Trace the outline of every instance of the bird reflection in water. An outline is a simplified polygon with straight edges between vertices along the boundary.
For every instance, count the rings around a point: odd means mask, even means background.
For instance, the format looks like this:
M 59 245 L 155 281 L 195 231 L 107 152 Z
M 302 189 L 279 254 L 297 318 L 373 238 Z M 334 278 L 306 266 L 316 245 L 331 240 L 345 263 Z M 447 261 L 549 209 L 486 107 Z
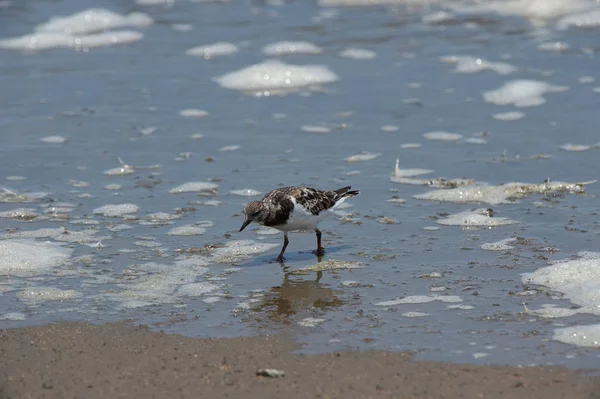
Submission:
M 280 286 L 273 287 L 253 309 L 256 312 L 260 312 L 270 320 L 288 325 L 299 321 L 305 318 L 323 316 L 327 311 L 340 307 L 346 303 L 338 297 L 344 291 L 332 289 L 329 285 L 319 283 L 324 273 L 321 271 L 316 271 L 316 279 L 310 279 L 305 275 L 295 275 L 286 273 Z

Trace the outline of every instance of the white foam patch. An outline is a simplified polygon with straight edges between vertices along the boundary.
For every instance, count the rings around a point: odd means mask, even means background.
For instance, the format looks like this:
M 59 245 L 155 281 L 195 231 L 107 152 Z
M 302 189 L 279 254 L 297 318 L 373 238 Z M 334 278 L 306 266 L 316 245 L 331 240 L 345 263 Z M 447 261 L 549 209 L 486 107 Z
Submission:
M 467 227 L 493 227 L 504 226 L 519 223 L 519 222 L 507 218 L 497 217 L 491 217 L 486 215 L 486 210 L 482 208 L 477 210 L 462 212 L 448 216 L 444 219 L 437 220 L 436 223 L 443 225 Z
M 87 34 L 97 32 L 101 32 L 113 29 L 125 27 L 143 27 L 151 25 L 153 21 L 148 15 L 141 13 L 133 13 L 126 15 L 121 15 L 105 9 L 96 8 L 94 9 L 89 9 L 64 17 L 53 17 L 48 22 L 41 24 L 36 27 L 36 31 L 43 32 L 57 32 L 69 34 Z
M 331 128 L 325 126 L 313 125 L 305 125 L 300 128 L 303 132 L 312 133 L 325 134 L 331 132 Z
M 459 73 L 475 73 L 490 70 L 502 75 L 507 75 L 515 72 L 517 68 L 510 64 L 502 62 L 491 62 L 481 58 L 469 56 L 457 56 L 453 55 L 451 56 L 445 56 L 440 58 L 443 62 L 456 65 L 455 66 L 454 72 Z
M 17 321 L 21 321 L 26 320 L 27 316 L 26 314 L 18 312 L 11 312 L 13 313 L 0 314 L 0 320 Z
M 455 303 L 464 301 L 458 296 L 444 295 L 439 296 L 435 295 L 431 296 L 421 295 L 414 296 L 406 296 L 406 297 L 393 300 L 380 302 L 375 304 L 377 306 L 394 306 L 404 304 L 422 304 L 431 302 L 435 301 L 439 301 L 447 303 Z
M 517 240 L 515 239 L 517 238 L 508 238 L 495 242 L 489 243 L 485 243 L 480 246 L 481 249 L 491 251 L 502 251 L 509 250 L 515 248 L 512 246 L 508 244 Z
M 600 26 L 600 9 L 592 10 L 580 13 L 569 15 L 562 18 L 556 24 L 559 29 L 566 29 L 574 27 L 579 28 L 592 28 Z
M 74 242 L 82 244 L 97 242 L 98 240 L 109 239 L 110 237 L 106 236 L 96 237 L 97 230 L 87 229 L 79 231 L 69 230 L 63 227 L 59 228 L 42 228 L 34 230 L 25 230 L 12 232 L 2 235 L 2 239 L 41 238 L 49 238 L 57 241 L 70 242 Z
M 0 275 L 23 277 L 41 275 L 49 272 L 53 269 L 66 264 L 69 260 L 74 250 L 71 248 L 65 248 L 56 243 L 50 242 L 40 242 L 33 240 L 5 240 L 0 242 Z
M 220 288 L 221 286 L 213 283 L 205 282 L 200 283 L 194 283 L 186 284 L 180 287 L 177 292 L 181 295 L 186 296 L 195 297 L 202 296 L 206 294 L 212 293 Z
M 376 58 L 376 52 L 371 50 L 358 48 L 348 48 L 339 52 L 339 56 L 345 58 L 356 60 L 370 60 Z
M 104 205 L 93 210 L 93 213 L 102 215 L 106 217 L 121 217 L 128 214 L 135 213 L 139 211 L 139 206 L 129 203 L 124 204 Z
M 600 145 L 585 145 L 568 143 L 563 145 L 559 146 L 559 148 L 565 151 L 574 152 L 581 152 L 600 147 Z
M 469 137 L 464 140 L 465 143 L 480 145 L 487 144 L 487 142 L 485 139 L 478 137 Z
M 191 285 L 180 294 L 179 289 L 189 284 L 195 284 L 197 279 L 209 270 L 206 266 L 209 262 L 201 256 L 192 256 L 178 259 L 171 265 L 153 263 L 137 264 L 130 267 L 123 272 L 124 282 L 118 285 L 123 291 L 115 293 L 105 294 L 106 298 L 115 301 L 122 302 L 122 307 L 139 307 L 165 303 L 175 303 L 181 300 L 181 295 L 197 294 L 202 290 L 208 290 L 209 285 L 205 285 L 203 289 L 198 285 Z
M 107 190 L 119 190 L 123 187 L 121 186 L 123 185 L 114 183 L 115 184 L 108 184 L 103 187 Z
M 300 54 L 313 55 L 320 54 L 323 52 L 321 48 L 312 43 L 304 41 L 280 41 L 278 42 L 272 43 L 266 46 L 262 49 L 263 54 L 270 56 L 286 55 L 293 54 Z
M 430 316 L 430 314 L 416 311 L 412 311 L 410 312 L 406 312 L 401 315 L 405 317 L 412 318 L 423 317 Z
M 459 304 L 457 305 L 448 305 L 447 308 L 450 309 L 468 310 L 472 309 L 475 307 L 471 305 L 465 305 Z
M 215 81 L 223 88 L 248 92 L 281 91 L 286 91 L 313 86 L 318 86 L 336 81 L 339 79 L 337 75 L 331 71 L 326 66 L 320 65 L 306 65 L 300 66 L 288 64 L 278 61 L 272 60 L 268 60 L 261 63 L 257 64 L 214 78 Z
M 405 144 L 401 144 L 401 148 L 406 149 L 414 149 L 421 148 L 422 146 L 422 144 L 418 143 L 403 143 Z
M 299 325 L 306 327 L 315 327 L 319 324 L 323 323 L 326 319 L 309 317 L 298 322 Z
M 545 25 L 563 16 L 589 9 L 593 7 L 593 3 L 585 0 L 556 1 L 540 0 L 490 0 L 476 4 L 464 3 L 448 3 L 449 7 L 458 12 L 463 12 L 471 14 L 478 14 L 490 12 L 508 16 L 515 16 L 527 18 L 533 25 Z
M 206 231 L 206 228 L 192 225 L 185 225 L 187 226 L 182 226 L 174 228 L 167 232 L 168 235 L 183 236 L 203 235 Z
M 492 103 L 498 105 L 513 105 L 516 107 L 530 107 L 542 105 L 545 101 L 544 94 L 549 93 L 562 92 L 569 89 L 565 86 L 554 86 L 542 81 L 530 80 L 515 80 L 506 83 L 497 89 L 484 92 L 483 97 L 486 102 Z
M 596 253 L 580 253 L 579 255 L 584 257 L 578 259 L 565 261 L 541 268 L 532 273 L 523 274 L 522 281 L 526 284 L 533 284 L 542 285 L 556 291 L 560 292 L 573 303 L 580 306 L 576 313 L 588 313 L 600 315 L 600 254 Z
M 6 176 L 5 179 L 9 181 L 21 181 L 26 180 L 26 177 L 22 176 Z
M 254 232 L 259 235 L 274 235 L 279 233 L 280 231 L 274 228 L 263 226 L 262 226 Z
M 394 125 L 383 125 L 385 126 L 381 126 L 380 130 L 386 132 L 395 132 L 399 130 L 400 129 L 398 126 Z
M 328 260 L 320 262 L 314 265 L 302 268 L 295 269 L 290 272 L 290 274 L 300 274 L 298 275 L 306 274 L 312 272 L 324 271 L 329 270 L 338 270 L 353 269 L 362 267 L 364 265 L 360 262 L 329 259 Z
M 585 183 L 572 183 L 556 181 L 555 182 L 535 184 L 536 183 L 519 183 L 517 182 L 504 184 L 499 186 L 485 185 L 480 184 L 463 187 L 459 187 L 451 189 L 435 190 L 422 194 L 415 195 L 414 198 L 425 200 L 460 203 L 485 203 L 493 205 L 508 203 L 513 203 L 518 198 L 522 198 L 534 194 L 542 194 L 558 192 L 581 193 L 585 191 Z
M 19 208 L 11 210 L 0 212 L 0 218 L 23 219 L 30 220 L 40 215 L 32 208 Z
M 525 117 L 525 113 L 517 111 L 508 111 L 510 112 L 498 113 L 494 114 L 491 116 L 495 119 L 505 121 L 512 121 L 519 120 Z
M 560 52 L 568 50 L 570 47 L 568 43 L 557 41 L 555 42 L 547 42 L 539 44 L 537 47 L 538 50 L 543 51 Z
M 447 141 L 456 141 L 460 140 L 463 136 L 461 134 L 453 133 L 442 131 L 432 131 L 434 132 L 430 132 L 423 134 L 423 137 L 428 140 Z
M 106 32 L 81 36 L 73 36 L 69 34 L 46 32 L 39 32 L 18 37 L 0 40 L 0 48 L 22 51 L 40 51 L 61 48 L 72 48 L 78 50 L 101 47 L 118 44 L 125 44 L 134 42 L 143 39 L 143 33 L 132 31 L 111 31 Z
M 227 243 L 225 247 L 215 249 L 210 255 L 213 261 L 217 263 L 232 263 L 249 258 L 253 256 L 270 250 L 279 246 L 279 244 L 260 243 L 250 240 L 235 240 Z
M 34 287 L 17 293 L 17 297 L 23 301 L 30 303 L 35 303 L 51 301 L 61 301 L 73 299 L 81 297 L 81 293 L 74 290 L 64 290 L 52 287 Z
M 401 178 L 414 177 L 432 173 L 434 172 L 434 170 L 417 168 L 404 169 L 400 169 L 399 164 L 399 158 L 397 158 L 396 161 L 393 173 L 392 172 L 392 177 Z
M 207 111 L 199 109 L 183 109 L 178 113 L 182 116 L 189 118 L 202 118 L 208 116 L 209 114 Z
M 594 324 L 592 325 L 584 325 L 561 328 L 555 330 L 553 337 L 554 340 L 568 344 L 583 347 L 589 347 L 600 348 L 600 324 Z
M 261 195 L 263 193 L 261 192 L 250 188 L 247 188 L 243 189 L 233 190 L 229 191 L 229 195 L 234 195 L 248 197 Z
M 46 136 L 40 139 L 41 142 L 52 144 L 62 144 L 66 142 L 67 140 L 65 137 L 57 135 L 54 135 L 50 136 Z
M 212 44 L 194 47 L 187 50 L 186 53 L 188 55 L 201 57 L 205 59 L 209 59 L 217 57 L 228 56 L 233 54 L 239 51 L 239 47 L 231 43 L 227 42 L 217 42 Z
M 226 152 L 236 151 L 242 148 L 241 147 L 240 145 L 227 145 L 229 146 L 224 146 L 219 149 L 219 151 Z
M 345 161 L 349 163 L 353 163 L 370 161 L 379 157 L 383 154 L 379 153 L 367 152 L 363 152 L 363 153 L 350 156 L 345 158 Z
M 199 192 L 205 192 L 216 193 L 217 188 L 219 187 L 218 184 L 213 183 L 209 182 L 188 182 L 174 188 L 169 191 L 169 193 L 176 194 L 180 193 Z

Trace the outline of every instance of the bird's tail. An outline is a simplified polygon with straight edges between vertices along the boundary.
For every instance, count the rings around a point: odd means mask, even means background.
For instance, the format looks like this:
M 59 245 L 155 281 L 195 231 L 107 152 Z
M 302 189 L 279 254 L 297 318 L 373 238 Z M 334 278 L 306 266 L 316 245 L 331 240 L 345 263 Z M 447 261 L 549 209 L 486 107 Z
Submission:
M 361 193 L 360 192 L 359 190 L 351 190 L 351 186 L 347 186 L 336 190 L 334 190 L 335 195 L 336 193 L 336 199 L 347 198 L 353 197 Z

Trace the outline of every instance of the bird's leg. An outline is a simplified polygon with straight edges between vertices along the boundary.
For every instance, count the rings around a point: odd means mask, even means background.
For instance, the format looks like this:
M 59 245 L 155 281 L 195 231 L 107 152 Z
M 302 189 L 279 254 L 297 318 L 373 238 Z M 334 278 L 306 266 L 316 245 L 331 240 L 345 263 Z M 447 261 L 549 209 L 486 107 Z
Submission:
M 321 256 L 325 254 L 325 251 L 323 247 L 322 248 L 321 239 L 322 235 L 321 231 L 317 228 L 315 230 L 317 241 L 317 248 L 315 252 L 315 253 L 317 256 Z
M 288 236 L 287 232 L 284 232 L 284 241 L 283 246 L 279 255 L 276 259 L 279 262 L 283 262 L 284 260 L 284 259 L 283 255 L 289 243 Z

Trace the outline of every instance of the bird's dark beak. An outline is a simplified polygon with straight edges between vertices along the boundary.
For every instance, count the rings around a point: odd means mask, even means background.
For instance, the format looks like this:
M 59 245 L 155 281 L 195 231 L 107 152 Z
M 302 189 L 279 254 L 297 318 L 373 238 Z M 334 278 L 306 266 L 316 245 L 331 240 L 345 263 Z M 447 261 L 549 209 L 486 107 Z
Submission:
M 242 225 L 239 231 L 241 232 L 246 227 L 251 223 L 251 220 L 247 219 L 246 219 Z

